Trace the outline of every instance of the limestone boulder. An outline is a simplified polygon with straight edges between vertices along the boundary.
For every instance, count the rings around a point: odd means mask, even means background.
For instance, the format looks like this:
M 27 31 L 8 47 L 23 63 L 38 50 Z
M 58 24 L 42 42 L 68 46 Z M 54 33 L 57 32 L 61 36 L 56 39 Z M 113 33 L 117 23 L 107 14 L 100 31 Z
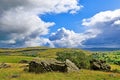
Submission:
M 69 60 L 67 60 L 64 62 L 59 61 L 55 60 L 44 60 L 42 61 L 31 61 L 29 64 L 29 72 L 41 73 L 48 72 L 56 71 L 61 72 L 65 72 L 78 71 L 79 70 L 76 65 Z
M 57 71 L 64 72 L 65 70 L 66 65 L 62 62 L 55 60 L 45 60 L 43 61 L 39 61 L 41 62 L 35 61 L 31 61 L 29 64 L 29 72 L 41 73 L 46 72 Z
M 65 63 L 66 67 L 66 71 L 69 72 L 78 71 L 79 69 L 75 64 L 68 59 L 67 58 Z

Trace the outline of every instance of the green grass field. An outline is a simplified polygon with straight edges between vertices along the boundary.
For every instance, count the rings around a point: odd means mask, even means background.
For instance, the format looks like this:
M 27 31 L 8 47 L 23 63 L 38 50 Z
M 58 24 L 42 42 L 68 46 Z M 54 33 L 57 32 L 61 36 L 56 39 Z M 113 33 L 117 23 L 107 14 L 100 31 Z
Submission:
M 79 51 L 84 52 L 89 55 L 90 53 L 91 52 L 80 50 L 82 49 L 65 48 L 54 48 L 40 47 L 31 47 L 29 48 L 23 48 L 9 49 L 0 49 L 0 55 L 13 55 L 17 56 L 15 55 L 20 56 L 28 56 L 37 57 L 35 56 L 44 57 L 49 57 L 53 58 L 56 57 L 56 53 L 59 52 L 66 51 L 64 52 L 69 51 L 69 52 L 72 51 Z
M 106 72 L 98 71 L 86 70 L 82 69 L 77 72 L 67 73 L 54 72 L 44 73 L 40 74 L 30 73 L 23 71 L 23 68 L 20 66 L 24 66 L 25 64 L 24 65 L 22 64 L 13 63 L 9 65 L 11 65 L 11 68 L 4 69 L 0 69 L 0 80 L 120 80 L 120 74 L 116 73 Z M 15 78 L 11 77 L 13 76 L 15 75 L 19 76 Z
M 21 56 L 0 56 L 0 63 L 17 63 L 22 60 L 31 60 L 35 58 L 33 57 Z
M 77 72 L 65 73 L 55 72 L 51 72 L 39 74 L 31 73 L 24 71 L 24 66 L 28 64 L 22 64 L 18 63 L 19 61 L 24 60 L 28 60 L 39 59 L 41 60 L 51 58 L 56 58 L 56 54 L 57 52 L 66 51 L 79 51 L 84 52 L 82 51 L 84 50 L 76 49 L 71 49 L 55 48 L 40 47 L 36 47 L 34 48 L 29 48 L 13 49 L 0 49 L 0 63 L 4 63 L 3 62 L 8 64 L 12 66 L 9 68 L 4 69 L 6 68 L 4 68 L 0 69 L 0 80 L 120 80 L 120 73 L 106 72 L 100 71 L 96 71 L 92 70 L 82 69 Z M 120 66 L 118 65 L 111 64 L 113 65 L 111 65 L 112 69 L 112 70 L 116 69 L 120 70 Z M 87 55 L 91 55 L 91 52 L 88 51 L 84 51 Z

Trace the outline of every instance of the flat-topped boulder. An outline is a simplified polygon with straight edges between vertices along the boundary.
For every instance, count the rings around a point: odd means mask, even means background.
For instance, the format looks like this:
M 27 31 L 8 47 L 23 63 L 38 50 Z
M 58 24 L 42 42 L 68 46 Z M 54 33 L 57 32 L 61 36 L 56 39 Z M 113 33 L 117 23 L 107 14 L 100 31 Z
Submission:
M 64 62 L 58 61 L 54 59 L 49 60 L 37 61 L 31 61 L 29 64 L 29 72 L 41 73 L 48 72 L 58 71 L 59 72 L 65 72 L 78 71 L 79 70 L 76 65 L 69 60 L 67 60 Z

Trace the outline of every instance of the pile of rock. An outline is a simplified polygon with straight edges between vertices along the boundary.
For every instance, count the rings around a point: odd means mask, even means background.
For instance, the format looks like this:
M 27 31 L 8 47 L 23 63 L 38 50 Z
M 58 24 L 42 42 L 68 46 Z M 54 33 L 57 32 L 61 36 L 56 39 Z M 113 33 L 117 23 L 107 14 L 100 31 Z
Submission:
M 57 71 L 61 72 L 65 72 L 78 71 L 79 69 L 76 65 L 69 60 L 68 59 L 64 62 L 59 61 L 52 59 L 54 60 L 50 60 L 38 61 L 31 61 L 29 64 L 29 72 L 41 73 L 48 72 Z
M 5 63 L 1 63 L 0 65 L 0 69 L 3 68 L 10 68 L 11 66 Z
M 98 60 L 94 59 L 90 61 L 90 63 L 91 69 L 96 70 L 109 71 L 111 70 L 110 64 L 109 66 L 106 62 L 107 61 L 102 60 Z

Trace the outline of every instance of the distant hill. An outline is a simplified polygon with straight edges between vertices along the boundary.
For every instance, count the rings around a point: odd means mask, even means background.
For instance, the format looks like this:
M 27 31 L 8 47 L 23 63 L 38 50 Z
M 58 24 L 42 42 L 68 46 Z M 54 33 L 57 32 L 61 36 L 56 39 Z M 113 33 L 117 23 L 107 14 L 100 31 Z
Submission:
M 113 51 L 120 50 L 120 48 L 83 48 L 83 50 L 96 51 Z
M 13 55 L 17 56 L 15 55 L 20 56 L 28 56 L 37 57 L 35 56 L 44 57 L 48 57 L 52 58 L 56 57 L 56 53 L 59 52 L 67 52 L 76 51 L 83 52 L 88 55 L 90 55 L 90 52 L 88 51 L 75 48 L 55 48 L 41 47 L 30 47 L 26 48 L 0 48 L 0 55 Z
M 28 47 L 26 48 L 0 48 L 0 53 L 7 53 L 5 54 L 10 53 L 14 53 L 27 52 L 32 52 L 30 51 L 37 53 L 35 52 L 39 52 L 44 53 L 53 51 L 53 54 L 55 51 L 55 53 L 59 51 L 61 51 L 68 50 L 66 51 L 75 50 L 79 50 L 83 49 L 81 50 L 94 51 L 113 51 L 120 50 L 120 48 L 80 48 L 82 49 L 76 48 L 56 48 L 42 47 Z

